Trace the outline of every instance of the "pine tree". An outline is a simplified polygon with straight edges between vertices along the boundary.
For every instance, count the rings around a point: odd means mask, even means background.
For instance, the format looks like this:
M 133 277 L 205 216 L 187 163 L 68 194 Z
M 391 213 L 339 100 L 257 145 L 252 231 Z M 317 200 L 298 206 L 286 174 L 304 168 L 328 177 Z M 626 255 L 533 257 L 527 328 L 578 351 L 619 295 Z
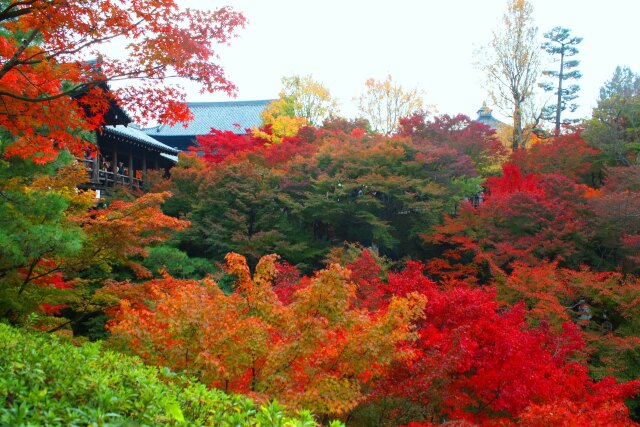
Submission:
M 542 49 L 554 57 L 554 62 L 560 62 L 559 70 L 546 70 L 542 72 L 544 76 L 557 80 L 557 83 L 549 82 L 542 83 L 541 86 L 545 91 L 550 92 L 554 90 L 557 97 L 557 101 L 556 105 L 550 105 L 545 108 L 543 114 L 546 119 L 551 120 L 555 119 L 555 130 L 557 134 L 560 131 L 561 119 L 561 113 L 568 108 L 570 112 L 574 112 L 578 105 L 570 102 L 577 98 L 577 93 L 581 88 L 576 83 L 563 88 L 564 81 L 569 80 L 579 80 L 582 76 L 580 72 L 576 68 L 581 61 L 574 59 L 566 59 L 574 56 L 579 53 L 577 46 L 584 38 L 571 36 L 569 28 L 556 27 L 543 35 L 548 41 L 542 44 Z M 564 123 L 570 122 L 565 119 Z

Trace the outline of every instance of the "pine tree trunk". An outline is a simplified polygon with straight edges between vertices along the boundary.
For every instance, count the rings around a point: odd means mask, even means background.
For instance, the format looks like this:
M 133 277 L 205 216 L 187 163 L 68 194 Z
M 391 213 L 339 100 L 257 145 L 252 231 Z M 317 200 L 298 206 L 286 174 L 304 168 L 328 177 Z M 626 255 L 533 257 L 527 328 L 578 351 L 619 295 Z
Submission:
M 559 134 L 560 130 L 561 117 L 562 97 L 563 70 L 564 66 L 564 44 L 561 51 L 561 56 L 559 76 L 558 93 L 556 112 L 556 119 L 555 128 L 556 134 Z

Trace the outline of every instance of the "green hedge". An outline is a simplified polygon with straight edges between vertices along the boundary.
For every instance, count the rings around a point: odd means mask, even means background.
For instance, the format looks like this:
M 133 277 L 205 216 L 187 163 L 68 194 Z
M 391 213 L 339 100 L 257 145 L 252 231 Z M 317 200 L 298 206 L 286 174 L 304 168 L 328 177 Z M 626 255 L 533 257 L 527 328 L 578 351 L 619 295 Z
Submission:
M 0 323 L 0 426 L 162 426 L 166 425 L 255 426 L 309 427 L 317 425 L 312 416 L 304 411 L 292 419 L 285 415 L 281 406 L 276 403 L 260 407 L 248 398 L 207 389 L 204 385 L 190 381 L 167 370 L 144 365 L 139 359 L 115 352 L 102 350 L 97 342 L 78 347 L 62 342 L 55 336 L 24 332 Z

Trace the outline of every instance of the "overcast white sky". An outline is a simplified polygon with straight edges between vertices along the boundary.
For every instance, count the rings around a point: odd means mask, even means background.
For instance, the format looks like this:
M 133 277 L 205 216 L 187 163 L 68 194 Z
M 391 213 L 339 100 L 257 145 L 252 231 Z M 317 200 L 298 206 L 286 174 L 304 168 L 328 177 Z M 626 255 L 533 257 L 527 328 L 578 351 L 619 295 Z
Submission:
M 369 76 L 382 81 L 388 73 L 406 88 L 418 87 L 426 92 L 425 103 L 434 104 L 440 113 L 463 113 L 475 118 L 478 109 L 487 97 L 482 85 L 482 73 L 474 68 L 474 50 L 490 41 L 492 28 L 499 24 L 508 0 L 327 0 L 317 1 L 295 0 L 242 0 L 228 1 L 184 0 L 183 3 L 203 8 L 228 4 L 245 14 L 250 23 L 228 47 L 220 48 L 221 62 L 232 81 L 239 86 L 238 100 L 248 100 L 277 98 L 283 76 L 312 74 L 314 79 L 324 84 L 340 102 L 342 114 L 348 117 L 357 115 L 352 99 L 364 91 L 364 82 Z M 640 14 L 640 0 L 532 0 L 535 19 L 540 35 L 556 26 L 569 27 L 574 35 L 584 37 L 578 57 L 582 74 L 578 117 L 588 116 L 596 102 L 601 85 L 611 77 L 617 65 L 627 65 L 640 74 L 638 18 Z M 199 95 L 194 91 L 188 101 L 220 101 L 230 99 L 223 94 Z

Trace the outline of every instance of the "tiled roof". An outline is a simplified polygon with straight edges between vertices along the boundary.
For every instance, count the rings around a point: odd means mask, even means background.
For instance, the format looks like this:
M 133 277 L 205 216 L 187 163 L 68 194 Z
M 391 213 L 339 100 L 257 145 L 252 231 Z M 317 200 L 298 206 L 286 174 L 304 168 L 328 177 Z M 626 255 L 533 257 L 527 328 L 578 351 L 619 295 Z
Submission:
M 492 116 L 492 111 L 487 105 L 485 101 L 482 107 L 477 111 L 478 117 L 476 121 L 487 125 L 493 129 L 496 129 L 504 124 Z
M 128 126 L 118 125 L 114 126 L 109 125 L 103 127 L 107 133 L 111 133 L 129 138 L 137 141 L 137 142 L 155 149 L 163 153 L 171 155 L 177 155 L 180 151 L 174 148 L 170 147 L 151 137 L 144 132 L 138 129 L 134 126 Z
M 261 114 L 269 103 L 274 100 L 261 100 L 257 101 L 206 102 L 187 103 L 195 118 L 185 128 L 181 123 L 173 126 L 161 125 L 142 130 L 149 135 L 168 136 L 184 136 L 205 135 L 209 133 L 212 128 L 223 131 L 231 131 L 235 133 L 245 133 L 245 129 L 261 125 Z

